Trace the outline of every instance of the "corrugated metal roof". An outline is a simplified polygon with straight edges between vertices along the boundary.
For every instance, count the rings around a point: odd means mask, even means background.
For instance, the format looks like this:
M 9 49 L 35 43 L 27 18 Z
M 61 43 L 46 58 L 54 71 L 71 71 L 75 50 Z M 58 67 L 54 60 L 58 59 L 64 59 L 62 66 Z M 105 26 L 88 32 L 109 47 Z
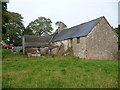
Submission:
M 26 45 L 25 43 L 25 47 L 29 48 L 33 47 L 31 48 L 38 48 L 42 47 L 40 48 L 44 47 L 48 47 L 50 45 L 47 43 L 43 43 L 45 44 L 39 43 L 35 44 L 37 43 L 33 44 L 35 43 L 31 44 L 27 43 Z
M 49 42 L 52 36 L 49 35 L 45 36 L 40 36 L 28 35 L 24 35 L 25 42 Z
M 91 21 L 78 25 L 71 28 L 70 28 L 63 30 L 53 37 L 51 41 L 54 42 L 67 39 L 72 38 L 84 36 L 88 35 L 94 27 L 94 25 L 95 27 L 98 22 L 100 18 L 96 18 L 98 19 L 95 19 Z
M 51 38 L 53 37 L 49 35 L 45 36 L 40 36 L 28 35 L 24 35 L 25 43 L 25 47 L 47 47 Z

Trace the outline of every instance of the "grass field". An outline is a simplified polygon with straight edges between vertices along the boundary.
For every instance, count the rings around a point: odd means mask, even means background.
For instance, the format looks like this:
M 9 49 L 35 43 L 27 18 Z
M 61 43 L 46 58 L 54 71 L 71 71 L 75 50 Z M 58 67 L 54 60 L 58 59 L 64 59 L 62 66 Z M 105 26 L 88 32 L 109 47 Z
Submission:
M 117 88 L 118 86 L 117 79 L 118 81 L 118 61 L 114 60 L 93 60 L 81 59 L 76 57 L 70 56 L 45 56 L 32 58 L 28 58 L 27 56 L 20 54 L 12 54 L 8 51 L 7 50 L 3 50 L 2 74 L 3 79 L 2 82 L 3 88 Z

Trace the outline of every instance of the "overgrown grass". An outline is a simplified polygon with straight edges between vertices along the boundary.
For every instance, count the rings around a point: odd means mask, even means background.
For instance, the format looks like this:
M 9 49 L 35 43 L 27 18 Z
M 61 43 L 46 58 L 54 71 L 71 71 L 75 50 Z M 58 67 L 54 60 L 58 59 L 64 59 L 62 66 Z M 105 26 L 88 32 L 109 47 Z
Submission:
M 2 71 L 3 69 L 3 81 L 2 79 L 3 88 L 117 88 L 118 86 L 117 79 L 118 81 L 118 62 L 113 60 L 93 60 L 81 59 L 76 57 L 68 56 L 45 56 L 32 58 L 28 58 L 28 57 L 22 54 L 12 54 L 9 52 L 5 50 L 3 50 L 3 63 L 2 61 L 3 66 Z

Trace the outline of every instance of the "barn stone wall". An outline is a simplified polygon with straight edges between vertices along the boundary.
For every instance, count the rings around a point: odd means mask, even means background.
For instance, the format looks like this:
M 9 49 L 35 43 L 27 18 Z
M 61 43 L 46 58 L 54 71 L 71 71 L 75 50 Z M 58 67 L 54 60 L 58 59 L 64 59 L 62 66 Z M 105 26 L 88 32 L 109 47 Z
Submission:
M 91 31 L 87 37 L 87 40 L 86 45 L 87 43 L 86 47 L 87 51 L 86 49 L 86 55 L 88 56 L 85 56 L 89 59 L 94 59 L 109 60 L 114 60 L 118 59 L 118 38 L 116 34 L 106 21 L 103 17 L 100 22 L 96 25 L 92 31 L 92 33 Z
M 68 53 L 74 55 L 72 56 L 76 56 L 82 58 L 86 58 L 86 37 L 80 37 L 79 40 L 80 43 L 77 43 L 77 38 L 70 39 L 56 42 L 52 43 L 56 46 L 59 46 L 51 50 L 51 54 L 55 54 L 59 55 L 68 54 Z M 63 43 L 64 47 L 60 48 L 60 47 Z M 71 50 L 67 50 L 70 49 L 72 49 L 72 53 Z
M 73 38 L 72 43 L 73 41 L 72 49 L 73 47 L 73 55 L 81 58 L 86 58 L 86 37 L 80 37 L 79 39 L 79 43 L 77 43 L 77 38 Z
M 105 18 L 101 18 L 99 22 L 88 35 L 84 37 L 80 37 L 79 40 L 79 44 L 78 42 L 78 38 L 74 38 L 66 40 L 55 42 L 53 44 L 58 47 L 51 50 L 52 54 L 62 55 L 66 53 L 66 51 L 70 48 L 72 48 L 72 55 L 75 56 L 82 58 L 92 59 L 103 60 L 114 60 L 118 59 L 118 39 L 117 35 L 113 30 Z M 61 45 L 63 45 L 62 47 L 61 49 Z
M 69 43 L 69 39 L 67 40 L 60 41 L 63 43 L 64 47 L 64 51 L 66 51 L 68 48 Z
M 50 54 L 53 55 L 57 55 L 58 49 L 60 48 L 57 47 L 52 49 L 51 48 Z
M 68 39 L 66 40 L 55 42 L 52 43 L 56 48 L 54 48 L 51 50 L 51 54 L 63 55 L 69 52 L 66 51 L 70 51 L 67 49 L 70 49 L 72 46 L 72 39 Z M 72 53 L 71 51 L 70 53 Z M 62 47 L 62 45 L 63 45 L 63 46 Z M 58 47 L 56 47 L 56 46 L 57 46 Z
M 51 51 L 51 54 L 62 55 L 63 55 L 68 48 L 69 41 L 68 43 L 69 40 L 64 40 L 62 41 L 55 42 L 51 43 L 53 44 L 55 48 L 54 47 Z

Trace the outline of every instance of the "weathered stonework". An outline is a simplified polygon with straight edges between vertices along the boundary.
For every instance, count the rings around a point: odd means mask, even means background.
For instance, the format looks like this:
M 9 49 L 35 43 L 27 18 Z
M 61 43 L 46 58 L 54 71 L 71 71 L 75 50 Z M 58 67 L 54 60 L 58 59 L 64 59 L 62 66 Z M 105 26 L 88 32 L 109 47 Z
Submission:
M 51 54 L 63 55 L 68 48 L 68 44 L 69 44 L 68 40 L 63 40 L 65 41 L 60 41 L 52 43 L 52 44 L 56 47 L 51 50 Z M 62 45 L 63 45 L 63 46 L 62 47 Z
M 73 49 L 73 55 L 81 58 L 86 58 L 86 37 L 82 37 L 78 38 L 81 39 L 79 41 L 81 42 L 77 43 L 77 38 L 73 38 L 73 47 L 72 45 Z
M 39 51 L 40 55 L 54 54 L 59 55 L 72 55 L 77 57 L 90 59 L 105 60 L 117 60 L 120 53 L 120 50 L 118 54 L 118 37 L 116 33 L 115 33 L 113 29 L 109 24 L 105 18 L 106 17 L 100 17 L 100 18 L 87 22 L 71 28 L 64 31 L 64 30 L 58 33 L 54 36 L 47 36 L 41 37 L 43 36 L 38 37 L 34 36 L 27 38 L 29 37 L 27 35 L 26 42 L 24 38 L 23 39 L 23 53 L 27 52 L 30 53 L 34 52 L 35 50 L 36 52 L 39 47 Z M 33 37 L 35 38 L 33 39 L 32 39 Z M 29 46 L 32 45 L 31 47 Z M 31 42 L 31 38 L 32 40 Z
M 53 48 L 50 53 L 53 55 L 57 55 L 58 49 L 60 48 L 56 47 L 58 48 Z
M 62 50 L 64 53 L 70 48 L 72 48 L 73 52 L 73 56 L 76 56 L 82 58 L 86 58 L 86 37 L 81 37 L 79 38 L 80 42 L 81 43 L 77 43 L 77 38 L 70 39 L 62 41 L 56 42 L 53 43 L 57 46 L 60 46 L 57 48 L 52 49 L 51 53 L 52 51 L 52 54 L 59 54 L 56 52 L 60 52 L 57 50 L 61 50 L 59 48 L 61 46 L 61 42 L 64 46 L 64 49 L 62 48 L 60 48 L 64 50 Z
M 118 58 L 118 38 L 116 34 L 113 30 L 112 28 L 109 24 L 106 19 L 102 17 L 97 24 L 87 36 L 82 37 L 78 38 L 74 38 L 61 41 L 55 42 L 54 43 L 55 45 L 59 47 L 60 47 L 63 43 L 64 47 L 60 49 L 61 48 L 56 48 L 51 51 L 55 53 L 53 54 L 58 54 L 59 50 L 60 50 L 64 52 L 64 54 L 66 53 L 67 49 L 72 48 L 73 57 L 74 56 L 76 56 L 82 58 L 92 59 L 103 60 L 117 60 Z M 79 38 L 79 43 L 78 41 Z
M 93 28 L 92 32 L 90 32 L 88 36 L 85 38 L 87 39 L 86 42 L 86 58 L 91 59 L 95 59 L 110 60 L 114 60 L 118 58 L 117 56 L 118 54 L 117 55 L 118 51 L 118 38 L 116 34 L 106 21 L 105 18 L 102 18 L 100 22 Z

